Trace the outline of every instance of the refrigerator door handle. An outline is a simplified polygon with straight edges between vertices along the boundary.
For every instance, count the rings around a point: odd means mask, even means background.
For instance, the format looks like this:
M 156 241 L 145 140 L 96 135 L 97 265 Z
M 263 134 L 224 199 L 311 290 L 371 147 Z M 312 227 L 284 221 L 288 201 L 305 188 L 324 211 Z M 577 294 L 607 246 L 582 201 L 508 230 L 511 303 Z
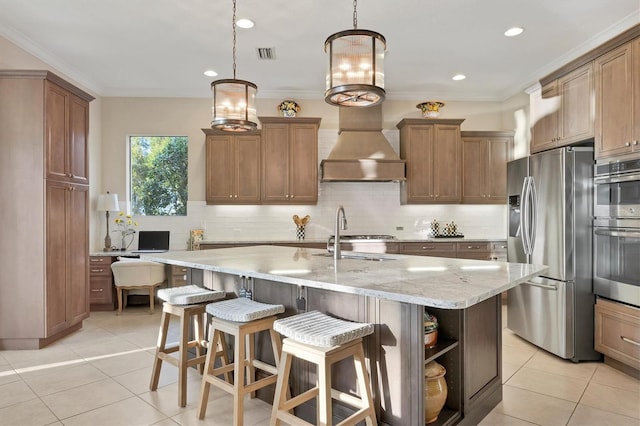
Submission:
M 523 179 L 523 185 L 521 195 L 520 223 L 522 233 L 521 237 L 523 245 L 524 254 L 528 256 L 530 254 L 529 249 L 529 242 L 528 238 L 529 234 L 528 221 L 529 212 L 528 202 L 529 178 L 528 176 Z
M 529 246 L 530 254 L 533 254 L 536 236 L 537 226 L 537 217 L 538 203 L 537 192 L 534 178 L 530 176 L 530 184 L 531 210 L 532 210 L 530 227 Z

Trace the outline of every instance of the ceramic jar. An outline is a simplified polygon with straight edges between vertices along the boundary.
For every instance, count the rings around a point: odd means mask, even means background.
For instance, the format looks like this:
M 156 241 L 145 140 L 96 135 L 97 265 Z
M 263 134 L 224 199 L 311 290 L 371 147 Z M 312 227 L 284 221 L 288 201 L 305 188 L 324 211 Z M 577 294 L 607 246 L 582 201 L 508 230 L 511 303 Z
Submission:
M 432 423 L 436 421 L 446 401 L 448 392 L 447 385 L 445 378 L 446 369 L 440 364 L 435 361 L 430 361 L 425 367 L 424 399 L 425 413 L 425 423 Z

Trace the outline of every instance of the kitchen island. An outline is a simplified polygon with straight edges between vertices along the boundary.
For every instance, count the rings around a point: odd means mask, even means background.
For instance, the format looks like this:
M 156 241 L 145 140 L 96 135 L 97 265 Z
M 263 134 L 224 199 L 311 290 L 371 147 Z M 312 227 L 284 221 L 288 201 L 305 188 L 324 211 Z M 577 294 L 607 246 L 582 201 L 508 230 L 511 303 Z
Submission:
M 435 359 L 447 369 L 448 396 L 446 405 L 436 424 L 476 424 L 502 399 L 501 366 L 501 293 L 545 271 L 545 266 L 431 257 L 343 252 L 348 258 L 334 260 L 325 250 L 289 247 L 254 246 L 248 247 L 141 255 L 143 259 L 204 270 L 205 286 L 238 294 L 241 288 L 250 289 L 256 301 L 285 304 L 287 316 L 306 310 L 316 310 L 350 320 L 376 324 L 375 332 L 365 340 L 365 351 L 368 359 L 377 414 L 380 422 L 392 425 L 416 425 L 424 423 L 424 365 Z M 433 348 L 425 350 L 423 340 L 423 314 L 425 308 L 439 320 L 439 343 Z M 295 367 L 292 379 L 292 391 L 294 395 L 307 389 L 315 382 L 315 372 L 299 362 Z M 336 387 L 356 393 L 354 372 L 345 366 L 338 374 L 334 373 Z M 258 353 L 269 361 L 269 347 L 266 338 L 256 344 Z M 302 407 L 304 415 L 314 416 L 314 406 Z M 338 405 L 334 411 L 336 418 L 345 417 L 344 411 Z M 260 396 L 269 401 L 273 394 Z

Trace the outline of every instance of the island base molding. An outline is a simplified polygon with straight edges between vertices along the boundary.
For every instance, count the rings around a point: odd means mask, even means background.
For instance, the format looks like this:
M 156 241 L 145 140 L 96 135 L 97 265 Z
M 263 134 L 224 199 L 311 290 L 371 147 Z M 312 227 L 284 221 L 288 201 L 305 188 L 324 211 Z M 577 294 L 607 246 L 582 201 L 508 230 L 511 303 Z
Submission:
M 425 349 L 423 331 L 423 306 L 355 294 L 327 290 L 209 271 L 203 271 L 203 284 L 212 289 L 238 294 L 241 287 L 251 289 L 254 300 L 266 303 L 279 303 L 285 306 L 285 316 L 315 310 L 347 320 L 374 323 L 376 332 L 363 340 L 378 421 L 388 425 L 424 425 L 424 368 L 429 361 L 436 360 L 445 367 L 448 394 L 445 406 L 434 425 L 477 424 L 502 400 L 501 341 L 501 294 L 464 309 L 443 309 L 428 307 L 428 312 L 436 316 L 439 323 L 439 340 L 435 348 Z M 290 383 L 293 396 L 312 388 L 315 384 L 316 368 L 302 360 L 294 359 Z M 333 386 L 342 391 L 355 393 L 356 375 L 352 363 L 344 362 L 336 365 L 332 374 Z M 255 340 L 256 356 L 274 365 L 268 333 L 261 333 Z M 313 423 L 316 415 L 315 399 L 295 409 L 297 415 Z M 334 400 L 334 422 L 339 422 L 353 412 Z M 270 386 L 258 392 L 258 397 L 269 403 L 273 401 L 274 388 Z

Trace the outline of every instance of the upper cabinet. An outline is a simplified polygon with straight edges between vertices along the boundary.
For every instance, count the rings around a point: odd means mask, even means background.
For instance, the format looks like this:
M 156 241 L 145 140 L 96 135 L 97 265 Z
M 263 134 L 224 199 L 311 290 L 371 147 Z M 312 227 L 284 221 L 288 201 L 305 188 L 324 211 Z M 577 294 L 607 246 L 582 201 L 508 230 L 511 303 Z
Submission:
M 204 129 L 206 135 L 206 204 L 260 204 L 260 134 L 256 132 L 239 134 Z
M 88 128 L 89 102 L 75 95 L 68 90 L 48 80 L 45 80 L 45 134 L 46 178 L 83 184 L 89 184 L 88 163 Z
M 557 147 L 568 145 L 594 137 L 594 90 L 593 63 L 589 62 L 575 70 L 554 80 L 544 83 L 541 88 L 531 94 L 531 103 L 532 137 L 530 149 L 532 153 L 538 152 Z
M 316 204 L 318 197 L 318 130 L 321 118 L 297 118 L 259 117 L 262 125 L 262 170 L 261 174 L 262 204 Z
M 462 202 L 469 204 L 506 204 L 507 200 L 507 163 L 510 158 L 513 142 L 513 132 L 469 131 L 461 131 L 462 143 Z
M 640 151 L 640 39 L 635 39 L 603 55 L 595 60 L 596 88 L 596 97 L 595 146 L 596 158 L 605 158 Z
M 437 204 L 458 203 L 462 200 L 461 145 L 460 124 L 465 120 L 461 119 L 405 119 L 396 125 L 400 130 L 400 157 L 406 161 L 406 182 L 401 182 L 401 203 L 406 204 L 422 204 L 433 203 Z

